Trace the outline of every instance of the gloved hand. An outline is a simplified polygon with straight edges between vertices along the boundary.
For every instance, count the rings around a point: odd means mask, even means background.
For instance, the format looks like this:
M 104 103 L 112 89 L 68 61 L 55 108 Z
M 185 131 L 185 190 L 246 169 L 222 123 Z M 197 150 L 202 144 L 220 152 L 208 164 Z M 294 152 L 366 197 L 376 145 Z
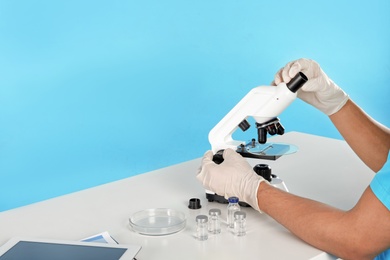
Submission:
M 231 149 L 226 149 L 223 153 L 224 161 L 220 164 L 213 163 L 213 155 L 212 151 L 206 152 L 202 160 L 202 164 L 197 175 L 197 179 L 202 183 L 205 188 L 225 197 L 227 199 L 232 196 L 237 196 L 239 200 L 247 203 L 257 210 L 261 212 L 258 206 L 257 193 L 259 186 L 262 181 L 266 181 L 265 179 L 255 173 L 247 161 L 238 153 Z
M 274 82 L 277 86 L 281 82 L 287 83 L 300 71 L 304 73 L 308 77 L 308 81 L 303 86 L 297 93 L 299 98 L 312 105 L 328 115 L 332 115 L 341 109 L 349 99 L 348 95 L 329 78 L 315 61 L 307 59 L 298 59 L 300 60 L 293 61 L 289 63 L 283 68 L 278 71 L 275 76 Z

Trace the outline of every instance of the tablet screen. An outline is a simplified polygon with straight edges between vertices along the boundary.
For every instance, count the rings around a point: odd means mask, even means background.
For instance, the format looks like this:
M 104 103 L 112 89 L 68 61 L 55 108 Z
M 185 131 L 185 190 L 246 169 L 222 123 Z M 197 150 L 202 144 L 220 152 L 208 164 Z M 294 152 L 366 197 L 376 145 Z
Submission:
M 126 252 L 126 248 L 113 248 L 77 245 L 59 244 L 39 242 L 20 241 L 4 254 L 5 255 L 0 256 L 0 260 L 54 260 L 52 259 L 61 260 L 83 260 L 87 259 L 102 260 L 118 260 Z

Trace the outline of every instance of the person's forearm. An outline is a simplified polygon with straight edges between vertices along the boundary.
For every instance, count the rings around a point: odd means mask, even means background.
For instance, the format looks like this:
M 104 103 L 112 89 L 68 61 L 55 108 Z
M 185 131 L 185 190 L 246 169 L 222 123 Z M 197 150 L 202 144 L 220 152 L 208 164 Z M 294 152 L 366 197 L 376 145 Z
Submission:
M 347 228 L 351 228 L 351 219 L 348 213 L 318 202 L 297 196 L 277 189 L 266 183 L 262 183 L 258 190 L 258 196 L 259 208 L 265 213 L 273 218 L 288 229 L 298 237 L 308 243 L 322 250 L 344 258 L 348 258 L 363 259 L 361 252 L 359 252 L 361 242 L 356 235 L 356 240 L 351 238 L 352 231 Z
M 366 165 L 376 172 L 380 169 L 387 160 L 390 144 L 390 129 L 380 124 L 363 112 L 356 104 L 349 100 L 338 112 L 330 116 L 331 120 L 341 134 L 350 146 Z

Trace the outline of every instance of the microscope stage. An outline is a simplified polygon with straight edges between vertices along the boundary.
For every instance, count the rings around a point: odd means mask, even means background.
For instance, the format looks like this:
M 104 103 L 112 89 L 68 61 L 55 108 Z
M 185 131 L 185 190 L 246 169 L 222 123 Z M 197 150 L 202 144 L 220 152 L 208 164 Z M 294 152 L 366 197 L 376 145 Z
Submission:
M 237 147 L 237 152 L 241 154 L 243 157 L 254 158 L 273 160 L 277 159 L 283 155 L 286 155 L 294 153 L 298 151 L 298 147 L 294 145 L 281 143 L 269 143 L 261 144 L 257 142 L 251 141 L 246 144 L 247 145 L 242 145 Z

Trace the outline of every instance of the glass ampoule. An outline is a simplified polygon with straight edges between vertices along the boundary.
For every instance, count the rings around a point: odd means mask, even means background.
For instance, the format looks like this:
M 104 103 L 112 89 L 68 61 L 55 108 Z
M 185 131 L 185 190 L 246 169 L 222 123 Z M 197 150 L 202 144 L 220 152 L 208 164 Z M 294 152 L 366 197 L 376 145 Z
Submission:
M 234 213 L 238 211 L 240 211 L 240 207 L 238 203 L 239 202 L 239 198 L 235 197 L 230 197 L 228 200 L 229 203 L 227 207 L 227 212 L 228 210 L 227 217 L 227 224 L 229 229 L 234 229 Z
M 210 209 L 209 212 L 209 223 L 208 228 L 209 226 L 209 232 L 213 234 L 217 234 L 221 233 L 221 220 L 220 222 L 221 210 L 219 209 Z
M 246 234 L 246 213 L 242 211 L 238 211 L 234 213 L 234 234 L 237 236 L 245 236 Z
M 207 240 L 208 238 L 208 217 L 205 215 L 198 215 L 196 218 L 196 225 L 197 223 L 196 230 L 196 238 L 201 241 Z

